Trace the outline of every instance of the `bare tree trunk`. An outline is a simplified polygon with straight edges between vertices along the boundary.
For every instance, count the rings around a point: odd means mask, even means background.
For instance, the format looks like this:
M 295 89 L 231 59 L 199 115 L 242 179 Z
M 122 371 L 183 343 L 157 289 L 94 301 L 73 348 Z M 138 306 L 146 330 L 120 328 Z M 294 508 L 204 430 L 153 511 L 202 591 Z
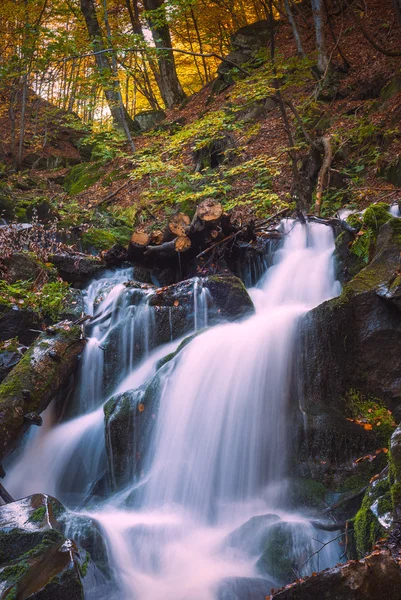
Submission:
M 306 55 L 304 51 L 295 18 L 288 0 L 284 0 L 284 5 L 292 30 L 297 47 L 297 52 L 301 57 L 305 57 Z
M 392 0 L 393 2 L 393 4 L 396 15 L 397 20 L 400 27 L 401 27 L 401 0 Z
M 179 81 L 177 74 L 173 53 L 167 49 L 159 52 L 158 60 L 160 79 L 159 87 L 164 102 L 167 108 L 171 108 L 181 103 L 185 98 L 185 94 Z M 164 8 L 164 0 L 144 0 L 144 5 L 145 9 L 148 13 L 148 21 L 156 48 L 172 48 L 172 44 L 170 30 L 164 13 L 163 20 L 161 17 L 161 12 Z M 154 18 L 152 18 L 152 11 L 157 11 Z
M 329 62 L 327 54 L 324 30 L 322 0 L 312 0 L 312 8 L 315 27 L 316 44 L 318 55 L 317 69 L 322 76 L 326 71 Z
M 100 77 L 104 93 L 114 124 L 120 129 L 125 132 L 129 141 L 133 146 L 132 137 L 127 135 L 127 131 L 136 127 L 122 104 L 120 87 L 118 79 L 113 74 L 113 66 L 105 50 L 101 30 L 95 9 L 94 0 L 80 0 L 81 11 L 84 17 L 90 39 L 94 47 L 96 64 Z

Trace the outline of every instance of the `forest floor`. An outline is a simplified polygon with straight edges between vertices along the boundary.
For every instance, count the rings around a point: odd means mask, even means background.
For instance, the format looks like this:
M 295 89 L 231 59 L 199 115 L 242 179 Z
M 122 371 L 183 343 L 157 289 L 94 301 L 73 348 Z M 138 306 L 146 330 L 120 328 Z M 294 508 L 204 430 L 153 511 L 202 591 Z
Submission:
M 97 133 L 84 137 L 72 121 L 60 127 L 60 112 L 55 109 L 54 120 L 38 123 L 37 115 L 41 108 L 37 97 L 32 98 L 31 115 L 35 115 L 35 124 L 27 128 L 26 152 L 30 152 L 31 167 L 11 175 L 7 168 L 7 132 L 10 125 L 6 114 L 0 120 L 4 161 L 0 194 L 11 197 L 15 215 L 19 221 L 28 220 L 34 206 L 47 219 L 57 218 L 60 226 L 99 229 L 97 241 L 99 249 L 105 249 L 114 240 L 128 239 L 131 228 L 160 229 L 174 212 L 181 211 L 192 217 L 197 204 L 206 197 L 221 201 L 233 221 L 241 224 L 252 219 L 265 217 L 293 204 L 293 178 L 289 156 L 289 141 L 278 105 L 268 100 L 276 92 L 272 66 L 267 51 L 260 55 L 259 66 L 250 70 L 248 76 L 237 76 L 235 83 L 218 95 L 213 95 L 211 83 L 189 98 L 183 107 L 168 112 L 166 121 L 157 128 L 135 138 L 136 152 L 132 153 L 118 136 L 111 133 Z M 322 215 L 331 216 L 341 208 L 363 208 L 373 202 L 382 201 L 389 203 L 401 200 L 401 74 L 399 57 L 388 57 L 374 48 L 351 18 L 338 16 L 332 25 L 338 44 L 334 45 L 328 28 L 329 49 L 336 72 L 327 76 L 326 85 L 319 90 L 311 68 L 314 64 L 309 60 L 298 59 L 290 28 L 285 24 L 280 25 L 276 37 L 276 75 L 283 97 L 296 107 L 305 128 L 311 137 L 329 136 L 333 151 L 329 182 L 323 198 Z M 390 7 L 377 0 L 372 0 L 363 14 L 363 24 L 368 32 L 373 32 L 377 43 L 389 50 L 401 47 L 401 32 Z M 296 146 L 294 151 L 300 168 L 307 170 L 310 145 L 303 136 L 299 123 L 288 110 Z M 314 42 L 312 24 L 300 21 L 307 53 L 312 57 Z M 223 147 L 221 164 L 210 164 L 211 156 L 220 143 Z M 76 166 L 47 169 L 53 157 Z M 48 140 L 45 150 L 35 151 L 35 142 L 45 134 Z M 78 139 L 86 152 L 88 160 L 82 162 L 76 149 Z M 349 63 L 350 69 L 344 69 L 344 59 Z

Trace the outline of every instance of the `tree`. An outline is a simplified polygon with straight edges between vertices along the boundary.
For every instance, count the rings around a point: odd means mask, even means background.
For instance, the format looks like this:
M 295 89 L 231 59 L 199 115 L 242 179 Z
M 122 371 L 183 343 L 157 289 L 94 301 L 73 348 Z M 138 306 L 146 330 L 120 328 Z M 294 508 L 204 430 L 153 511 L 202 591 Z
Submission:
M 124 131 L 134 150 L 130 131 L 135 129 L 134 124 L 126 109 L 123 104 L 117 71 L 105 49 L 101 29 L 96 13 L 94 2 L 93 0 L 80 0 L 80 5 L 82 13 L 84 17 L 90 40 L 91 40 L 95 54 L 95 60 L 100 77 L 105 97 L 108 104 L 113 121 L 118 128 Z
M 185 98 L 185 94 L 178 78 L 173 53 L 169 50 L 165 50 L 172 48 L 172 43 L 170 31 L 166 16 L 164 0 L 144 0 L 144 5 L 146 12 L 146 16 L 156 48 L 162 49 L 158 54 L 158 62 L 160 78 L 158 82 L 161 94 L 164 102 L 167 108 L 171 108 L 182 103 Z
M 322 0 L 312 0 L 312 9 L 315 27 L 316 44 L 318 55 L 317 67 L 320 74 L 322 75 L 326 72 L 329 62 L 327 54 L 325 37 L 324 30 L 323 15 L 323 11 Z

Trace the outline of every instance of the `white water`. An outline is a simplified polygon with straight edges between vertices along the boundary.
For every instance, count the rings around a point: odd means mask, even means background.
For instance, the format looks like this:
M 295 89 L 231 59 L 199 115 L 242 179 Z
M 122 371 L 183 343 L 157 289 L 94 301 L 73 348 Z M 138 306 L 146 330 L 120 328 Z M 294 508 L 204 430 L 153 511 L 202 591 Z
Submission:
M 297 358 L 296 334 L 300 319 L 307 311 L 341 291 L 334 277 L 332 230 L 324 225 L 310 224 L 305 227 L 287 220 L 283 225 L 285 242 L 257 289 L 251 291 L 257 313 L 243 322 L 219 325 L 199 335 L 180 353 L 160 399 L 160 412 L 153 441 L 154 449 L 152 462 L 147 465 L 140 508 L 133 510 L 126 501 L 133 490 L 121 491 L 90 514 L 100 522 L 107 536 L 119 586 L 115 597 L 127 600 L 213 600 L 223 579 L 231 577 L 259 577 L 256 567 L 258 556 L 248 549 L 227 547 L 227 535 L 253 517 L 273 513 L 289 524 L 292 538 L 292 552 L 299 566 L 321 545 L 315 541 L 316 531 L 304 517 L 283 511 L 286 489 L 285 481 L 289 442 L 287 411 L 291 399 L 293 368 Z M 126 316 L 125 287 L 117 283 L 99 308 L 98 313 L 112 309 L 109 321 L 95 327 L 83 362 L 80 401 L 81 416 L 46 432 L 35 457 L 48 456 L 48 475 L 35 481 L 36 491 L 56 493 L 63 475 L 68 473 L 67 490 L 85 492 L 104 466 L 103 416 L 101 406 L 105 398 L 102 390 L 103 362 L 99 349 L 113 327 Z M 130 358 L 116 384 L 118 392 L 138 387 L 154 373 L 157 360 L 178 344 L 160 349 L 134 370 L 131 349 L 136 342 L 135 334 L 121 349 L 123 366 L 128 353 Z M 7 481 L 7 487 L 18 496 L 34 491 L 24 484 L 32 452 L 25 453 Z M 198 279 L 195 285 L 194 329 L 202 329 L 207 323 L 208 297 Z M 308 562 L 302 573 L 324 568 L 338 561 L 339 549 L 333 542 Z M 99 290 L 92 290 L 87 294 L 92 303 Z M 82 475 L 77 490 L 73 484 L 78 472 Z M 140 335 L 152 328 L 148 318 L 148 326 L 142 327 Z M 324 542 L 327 537 L 319 531 L 318 538 Z M 91 376 L 88 355 L 94 363 Z M 119 305 L 124 305 L 124 315 L 118 313 Z M 274 585 L 274 574 L 265 574 Z M 145 355 L 150 349 L 145 342 Z

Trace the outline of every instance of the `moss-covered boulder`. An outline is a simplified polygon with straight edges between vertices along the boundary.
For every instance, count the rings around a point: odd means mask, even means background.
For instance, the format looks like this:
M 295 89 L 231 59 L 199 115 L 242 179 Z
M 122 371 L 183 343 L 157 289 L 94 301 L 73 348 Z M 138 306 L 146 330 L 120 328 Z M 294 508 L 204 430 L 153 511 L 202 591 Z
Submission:
M 30 598 L 34 600 L 52 600 L 56 598 L 62 600 L 84 600 L 85 581 L 87 576 L 91 586 L 104 585 L 106 579 L 92 561 L 89 552 L 78 546 L 74 539 L 66 537 L 63 529 L 62 518 L 65 513 L 64 507 L 54 498 L 41 494 L 36 494 L 27 498 L 0 507 L 0 594 L 3 599 L 20 598 Z
M 243 554 L 250 556 L 257 556 L 261 554 L 265 547 L 271 526 L 280 521 L 279 516 L 272 514 L 266 514 L 253 517 L 229 534 L 224 541 L 224 548 L 234 549 L 239 551 Z
M 43 269 L 43 265 L 38 260 L 32 253 L 24 252 L 15 252 L 8 257 L 0 259 L 4 278 L 6 278 L 9 283 L 14 283 L 18 281 L 36 280 L 36 279 Z
M 22 309 L 17 306 L 10 307 L 8 304 L 0 304 L 0 342 L 16 337 L 21 344 L 28 346 L 38 337 L 38 331 L 42 331 L 43 325 L 43 318 L 36 311 L 29 309 Z
M 294 580 L 297 574 L 305 561 L 313 552 L 310 540 L 305 534 L 305 529 L 307 526 L 302 523 L 279 522 L 274 524 L 270 527 L 264 548 L 263 553 L 257 562 L 256 566 L 259 572 L 263 575 L 271 578 L 282 585 L 284 585 Z
M 393 521 L 392 514 L 392 502 L 389 482 L 387 476 L 384 476 L 374 481 L 368 488 L 363 498 L 362 504 L 356 515 L 354 523 L 354 537 L 357 556 L 361 558 L 372 551 L 374 546 L 379 539 L 387 536 Z
M 349 281 L 363 269 L 366 265 L 365 257 L 363 255 L 356 253 L 353 249 L 353 244 L 355 240 L 355 236 L 347 231 L 342 231 L 337 237 L 335 243 L 335 256 L 337 271 L 337 276 L 341 283 L 345 283 Z
M 300 580 L 282 590 L 271 595 L 271 600 L 382 600 L 399 600 L 401 585 L 401 573 L 397 563 L 388 552 L 383 551 L 371 555 L 360 561 L 355 561 L 318 573 L 312 577 Z
M 27 348 L 19 343 L 17 339 L 13 338 L 2 343 L 0 341 L 0 384 L 11 370 L 18 364 Z

